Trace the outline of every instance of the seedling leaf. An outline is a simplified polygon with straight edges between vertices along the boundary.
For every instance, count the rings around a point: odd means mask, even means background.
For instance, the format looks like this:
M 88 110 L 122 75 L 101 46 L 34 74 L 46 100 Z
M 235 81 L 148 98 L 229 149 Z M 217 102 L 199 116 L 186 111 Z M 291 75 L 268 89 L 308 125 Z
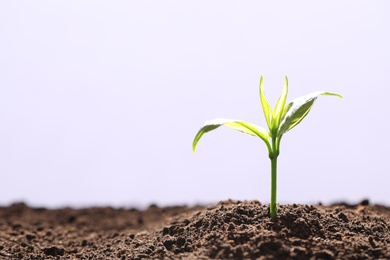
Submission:
M 263 76 L 261 76 L 260 80 L 259 89 L 260 95 L 260 99 L 264 114 L 267 124 L 269 129 L 271 129 L 272 119 L 272 111 L 271 107 L 266 99 L 264 91 L 263 78 Z
M 278 136 L 282 135 L 300 123 L 306 116 L 308 114 L 317 98 L 321 95 L 336 96 L 342 98 L 342 96 L 338 94 L 322 91 L 318 91 L 307 95 L 294 100 L 288 104 L 285 108 L 278 132 Z
M 223 125 L 235 130 L 254 136 L 260 137 L 264 142 L 268 143 L 268 139 L 270 136 L 269 132 L 265 129 L 261 127 L 254 124 L 238 120 L 226 119 L 218 118 L 210 121 L 206 121 L 204 125 L 198 132 L 193 140 L 192 149 L 195 152 L 198 143 L 204 134 L 213 130 Z
M 276 130 L 277 131 L 278 126 L 279 128 L 280 121 L 282 116 L 286 101 L 288 92 L 288 79 L 286 75 L 285 77 L 284 88 L 274 108 L 273 114 L 272 125 L 272 132 Z

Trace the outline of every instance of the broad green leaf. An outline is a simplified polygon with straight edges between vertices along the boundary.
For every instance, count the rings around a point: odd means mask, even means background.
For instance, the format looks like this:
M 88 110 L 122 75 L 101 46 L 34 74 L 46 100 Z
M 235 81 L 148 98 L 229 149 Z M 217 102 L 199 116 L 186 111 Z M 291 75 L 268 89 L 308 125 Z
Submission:
M 193 141 L 192 150 L 195 151 L 198 143 L 204 134 L 213 130 L 223 125 L 224 125 L 235 130 L 237 130 L 250 135 L 260 137 L 264 142 L 268 143 L 268 139 L 270 136 L 269 132 L 265 129 L 256 125 L 246 122 L 238 120 L 224 119 L 218 118 L 210 121 L 206 121 L 204 125 L 198 132 L 195 137 Z
M 291 106 L 292 106 L 292 102 L 291 102 L 287 105 L 285 105 L 282 115 L 281 120 L 282 122 L 284 118 L 287 112 L 287 110 L 288 112 Z
M 285 78 L 284 87 L 280 97 L 279 98 L 274 108 L 272 122 L 272 130 L 277 130 L 279 126 L 280 122 L 282 116 L 286 101 L 288 92 L 288 79 L 286 75 Z
M 259 89 L 260 95 L 260 99 L 264 114 L 267 124 L 269 129 L 271 129 L 272 117 L 272 110 L 267 100 L 266 99 L 264 91 L 263 78 L 263 76 L 261 76 L 260 80 Z
M 278 132 L 279 137 L 285 133 L 290 130 L 301 122 L 309 112 L 313 105 L 316 99 L 321 95 L 336 96 L 342 98 L 342 96 L 338 94 L 322 91 L 318 91 L 299 98 L 294 100 L 288 104 L 283 112 L 283 118 L 282 118 Z

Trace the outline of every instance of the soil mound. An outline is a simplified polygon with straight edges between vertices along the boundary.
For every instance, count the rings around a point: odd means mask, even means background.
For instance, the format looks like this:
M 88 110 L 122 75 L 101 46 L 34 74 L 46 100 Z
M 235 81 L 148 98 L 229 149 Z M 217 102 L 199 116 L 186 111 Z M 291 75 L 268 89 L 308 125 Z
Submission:
M 269 205 L 262 205 L 257 201 L 244 202 L 228 200 L 209 207 L 167 207 L 161 208 L 154 205 L 143 211 L 132 209 L 97 208 L 75 209 L 68 208 L 53 210 L 42 208 L 31 208 L 22 203 L 0 208 L 0 259 L 221 259 L 390 259 L 390 208 L 376 205 L 369 205 L 367 200 L 358 205 L 337 204 L 332 206 L 292 205 L 280 205 L 277 220 L 269 219 Z

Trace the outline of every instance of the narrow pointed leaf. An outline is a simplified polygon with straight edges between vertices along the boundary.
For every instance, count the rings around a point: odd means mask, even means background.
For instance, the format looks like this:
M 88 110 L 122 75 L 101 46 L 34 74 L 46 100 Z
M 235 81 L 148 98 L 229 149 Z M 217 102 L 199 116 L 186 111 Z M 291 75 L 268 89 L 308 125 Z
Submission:
M 272 122 L 272 128 L 273 130 L 278 129 L 283 112 L 285 105 L 287 97 L 288 91 L 288 79 L 286 75 L 285 78 L 284 87 L 280 97 L 279 98 L 274 108 Z
M 192 150 L 195 151 L 198 143 L 204 134 L 213 130 L 223 125 L 233 129 L 250 135 L 260 137 L 268 145 L 268 139 L 270 136 L 269 132 L 265 129 L 256 125 L 246 122 L 238 120 L 224 119 L 218 118 L 210 121 L 206 121 L 203 127 L 199 130 L 194 139 L 192 146 Z
M 272 111 L 271 107 L 266 99 L 264 91 L 263 78 L 261 75 L 259 89 L 260 95 L 260 99 L 264 114 L 267 124 L 269 129 L 271 129 L 272 117 Z
M 342 96 L 338 94 L 322 91 L 318 91 L 299 98 L 294 100 L 288 104 L 283 112 L 283 118 L 282 118 L 278 132 L 278 136 L 282 135 L 300 123 L 306 116 L 309 112 L 313 105 L 316 100 L 320 95 L 335 96 L 342 98 Z

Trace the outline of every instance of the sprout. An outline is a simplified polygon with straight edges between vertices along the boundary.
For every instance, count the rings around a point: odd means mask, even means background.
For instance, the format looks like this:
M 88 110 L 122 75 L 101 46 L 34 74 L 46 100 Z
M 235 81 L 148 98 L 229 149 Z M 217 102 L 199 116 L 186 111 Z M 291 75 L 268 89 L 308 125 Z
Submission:
M 285 77 L 284 88 L 273 110 L 266 99 L 264 93 L 263 76 L 261 76 L 259 88 L 260 92 L 260 99 L 266 121 L 268 128 L 268 130 L 254 124 L 246 122 L 240 120 L 226 119 L 219 118 L 205 122 L 204 126 L 200 129 L 193 140 L 192 149 L 194 153 L 198 144 L 198 143 L 204 134 L 213 130 L 214 130 L 223 125 L 247 134 L 259 137 L 266 145 L 268 150 L 268 154 L 271 161 L 271 192 L 270 213 L 270 217 L 274 219 L 276 216 L 278 210 L 276 201 L 277 181 L 277 160 L 280 150 L 280 142 L 283 135 L 301 122 L 309 112 L 317 98 L 322 95 L 327 96 L 336 96 L 342 98 L 342 96 L 338 94 L 322 91 L 318 91 L 299 98 L 292 101 L 286 105 L 286 100 L 288 92 L 288 80 L 287 76 Z

